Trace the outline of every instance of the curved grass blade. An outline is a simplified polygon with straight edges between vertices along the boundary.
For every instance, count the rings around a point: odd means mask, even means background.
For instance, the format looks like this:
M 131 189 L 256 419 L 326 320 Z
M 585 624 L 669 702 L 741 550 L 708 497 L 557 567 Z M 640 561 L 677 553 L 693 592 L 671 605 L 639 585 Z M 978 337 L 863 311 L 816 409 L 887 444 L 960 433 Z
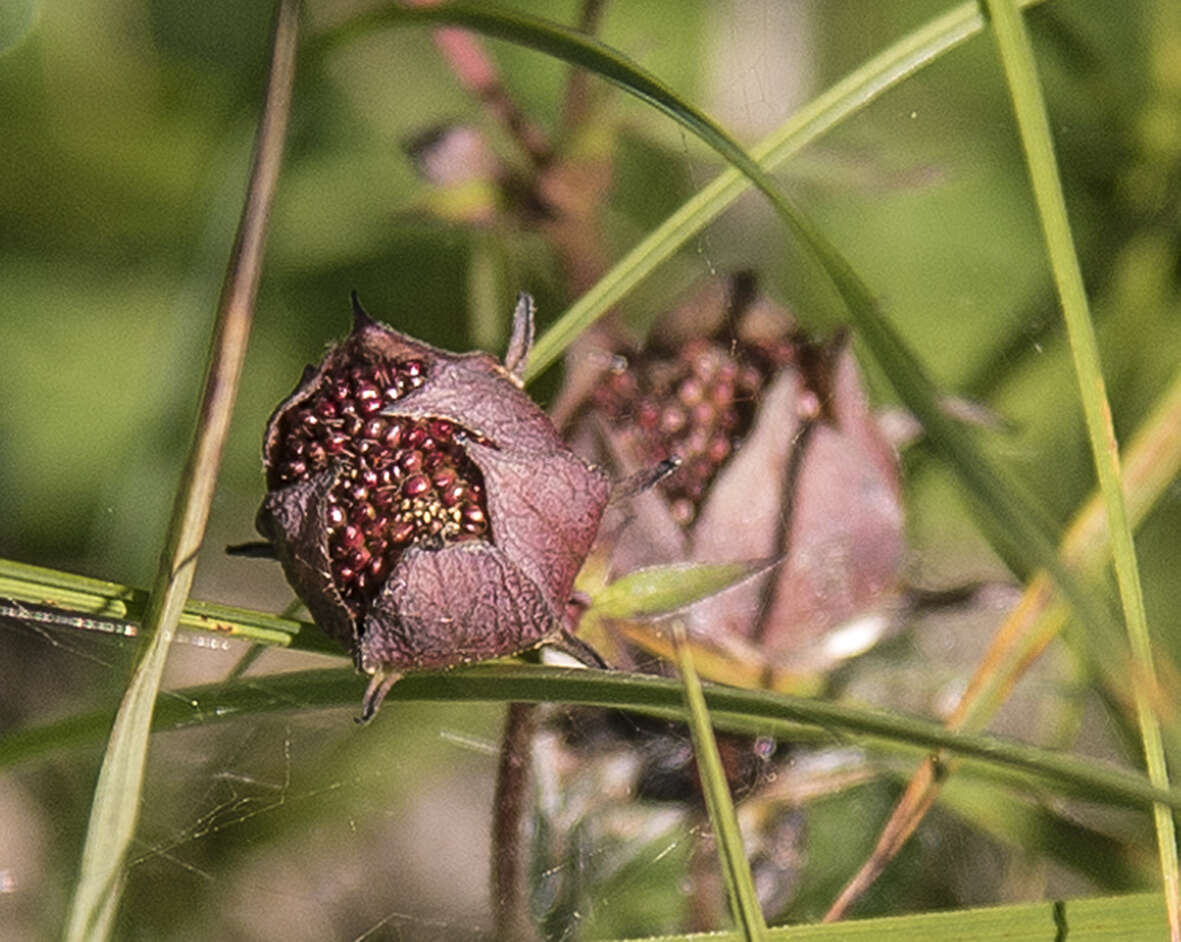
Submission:
M 1053 274 L 1062 307 L 1094 461 L 1108 517 L 1116 575 L 1137 676 L 1133 688 L 1139 725 L 1150 779 L 1161 788 L 1168 786 L 1168 774 L 1159 723 L 1151 705 L 1157 684 L 1136 554 L 1123 496 L 1118 450 L 1082 274 L 1070 227 L 1045 106 L 1031 46 L 1021 16 L 1012 0 L 986 0 L 1015 113 Z M 1172 942 L 1181 942 L 1181 885 L 1173 817 L 1168 808 L 1159 805 L 1153 810 Z
M 1157 789 L 1140 773 L 991 736 L 951 731 L 937 723 L 878 709 L 762 691 L 709 685 L 704 687 L 706 702 L 717 728 L 798 740 L 809 727 L 812 739 L 846 738 L 909 755 L 940 749 L 989 765 L 996 775 L 1028 786 L 1033 780 L 1051 784 L 1065 795 L 1143 808 L 1158 800 L 1181 810 L 1181 788 Z M 489 663 L 438 674 L 409 674 L 390 690 L 388 701 L 477 702 L 558 702 L 630 710 L 684 719 L 682 686 L 672 679 L 622 672 Z M 355 711 L 365 680 L 344 667 L 286 673 L 181 690 L 157 703 L 153 729 L 161 731 L 191 728 L 269 712 L 344 707 Z M 60 749 L 92 744 L 101 737 L 110 714 L 101 710 L 43 726 L 9 732 L 0 742 L 0 768 L 28 761 Z
M 706 806 L 721 861 L 734 921 L 747 942 L 758 942 L 766 937 L 766 925 L 758 900 L 741 832 L 702 690 L 683 623 L 677 621 L 672 626 L 678 669 L 681 675 L 689 726 Z
M 78 878 L 64 933 L 65 940 L 103 940 L 109 936 L 122 891 L 124 859 L 136 826 L 153 711 L 169 647 L 193 579 L 197 552 L 204 534 L 245 351 L 261 267 L 267 220 L 277 181 L 293 83 L 299 0 L 281 0 L 276 21 L 271 71 L 257 139 L 254 165 L 237 237 L 220 300 L 198 423 L 175 503 L 165 548 L 144 618 L 145 646 L 114 721 L 97 784 Z

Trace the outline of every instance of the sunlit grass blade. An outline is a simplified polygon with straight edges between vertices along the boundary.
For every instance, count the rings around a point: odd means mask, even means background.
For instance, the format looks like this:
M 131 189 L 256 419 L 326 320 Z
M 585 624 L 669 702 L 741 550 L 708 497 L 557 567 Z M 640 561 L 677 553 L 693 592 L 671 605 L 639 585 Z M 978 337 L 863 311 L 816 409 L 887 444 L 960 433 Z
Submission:
M 757 690 L 712 686 L 704 692 L 716 728 L 795 740 L 830 741 L 837 737 L 915 757 L 938 748 L 988 765 L 998 777 L 1011 782 L 1048 784 L 1063 794 L 1140 808 L 1159 800 L 1181 810 L 1181 788 L 1157 789 L 1141 773 L 992 736 L 951 731 L 931 721 L 879 709 Z M 409 674 L 390 690 L 388 701 L 471 702 L 559 702 L 638 711 L 679 718 L 684 716 L 681 686 L 674 680 L 644 674 L 522 665 L 490 664 L 446 672 Z M 286 673 L 176 691 L 158 702 L 153 728 L 163 731 L 202 726 L 270 712 L 341 707 L 356 710 L 366 682 L 347 667 Z M 24 762 L 59 750 L 93 743 L 100 738 L 110 714 L 102 712 L 71 717 L 53 724 L 8 732 L 0 742 L 0 768 Z
M 745 940 L 756 942 L 765 938 L 766 926 L 758 900 L 741 832 L 699 678 L 695 669 L 684 626 L 678 620 L 672 627 L 678 669 L 681 676 L 693 748 L 709 818 L 723 871 L 733 917 Z
M 1161 788 L 1168 786 L 1168 773 L 1159 723 L 1153 709 L 1156 685 L 1152 649 L 1134 544 L 1123 496 L 1118 450 L 1082 274 L 1070 227 L 1047 114 L 1031 46 L 1020 13 L 1012 0 L 988 0 L 987 5 L 1013 105 L 1056 286 L 1062 307 L 1095 466 L 1108 517 L 1113 559 L 1126 625 L 1136 669 L 1134 690 L 1139 725 L 1150 779 Z M 1173 817 L 1169 809 L 1157 805 L 1154 814 L 1172 942 L 1181 942 L 1181 885 Z
M 104 940 L 110 935 L 121 894 L 124 862 L 137 822 L 153 713 L 167 654 L 192 583 L 197 555 L 205 529 L 243 362 L 262 262 L 267 220 L 278 177 L 293 85 L 299 0 L 281 0 L 276 21 L 271 71 L 258 133 L 253 170 L 219 305 L 198 422 L 174 506 L 166 544 L 144 618 L 144 648 L 116 716 L 98 778 L 79 873 L 64 932 L 65 940 Z

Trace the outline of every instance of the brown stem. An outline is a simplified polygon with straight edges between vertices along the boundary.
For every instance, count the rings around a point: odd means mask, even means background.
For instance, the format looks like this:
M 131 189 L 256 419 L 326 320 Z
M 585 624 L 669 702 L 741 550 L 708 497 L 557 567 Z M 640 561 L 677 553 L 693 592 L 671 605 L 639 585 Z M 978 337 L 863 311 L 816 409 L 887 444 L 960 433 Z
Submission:
M 482 102 L 493 117 L 506 128 L 535 166 L 542 167 L 548 164 L 552 158 L 552 148 L 543 130 L 526 116 L 510 97 L 500 78 L 498 69 L 478 38 L 465 30 L 453 27 L 443 27 L 434 30 L 434 40 L 440 52 L 451 68 L 462 86 Z M 410 0 L 410 5 L 424 7 L 437 5 L 441 0 Z
M 576 67 L 571 70 L 565 93 L 563 113 L 563 125 L 567 132 L 575 130 L 581 126 L 589 112 L 590 104 L 590 73 L 584 69 Z M 584 0 L 578 26 L 579 30 L 589 35 L 594 35 L 600 26 L 603 11 L 606 5 L 605 0 Z
M 530 918 L 524 876 L 524 856 L 522 852 L 522 827 L 527 798 L 529 753 L 536 721 L 536 705 L 523 703 L 510 703 L 508 707 L 499 760 L 493 809 L 491 873 L 492 908 L 494 916 L 494 937 L 501 942 L 526 942 L 536 937 Z
M 710 829 L 710 824 L 704 805 L 700 802 L 696 802 L 691 812 L 690 832 L 693 836 L 688 865 L 687 929 L 693 933 L 704 933 L 716 931 L 724 925 L 727 912 L 724 902 L 725 893 L 719 861 L 717 844 Z

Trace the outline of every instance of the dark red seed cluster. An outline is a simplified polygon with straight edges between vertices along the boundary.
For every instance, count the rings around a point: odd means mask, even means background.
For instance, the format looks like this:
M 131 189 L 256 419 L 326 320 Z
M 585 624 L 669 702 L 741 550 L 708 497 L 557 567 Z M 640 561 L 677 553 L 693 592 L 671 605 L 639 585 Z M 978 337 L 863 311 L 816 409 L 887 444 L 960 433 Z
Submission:
M 271 489 L 298 482 L 335 465 L 340 474 L 328 497 L 325 521 L 329 532 L 329 550 L 335 586 L 355 617 L 363 613 L 405 548 L 417 542 L 436 546 L 490 536 L 482 475 L 462 449 L 454 422 L 444 419 L 411 419 L 381 415 L 381 411 L 426 380 L 423 361 L 411 359 L 393 363 L 361 363 L 326 374 L 312 395 L 286 414 L 281 428 L 278 460 L 273 463 Z
M 653 464 L 670 457 L 681 458 L 681 467 L 661 483 L 675 519 L 684 527 L 692 522 L 715 475 L 751 427 L 759 395 L 773 374 L 796 354 L 789 341 L 760 344 L 695 337 L 674 351 L 649 351 L 631 360 L 626 368 L 611 373 L 596 389 L 592 402 L 610 421 L 632 439 L 643 462 Z

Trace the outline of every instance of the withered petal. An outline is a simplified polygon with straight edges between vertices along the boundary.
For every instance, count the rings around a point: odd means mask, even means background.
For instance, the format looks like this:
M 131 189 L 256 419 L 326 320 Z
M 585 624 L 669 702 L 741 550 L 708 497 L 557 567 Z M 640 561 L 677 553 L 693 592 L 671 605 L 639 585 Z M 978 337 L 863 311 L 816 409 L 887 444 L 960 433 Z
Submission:
M 338 642 L 351 647 L 356 642 L 356 626 L 333 582 L 325 538 L 324 511 L 328 495 L 335 482 L 335 474 L 324 473 L 267 493 L 258 513 L 255 528 L 273 544 L 288 581 L 320 627 Z
M 775 557 L 783 551 L 784 503 L 789 487 L 789 467 L 802 425 L 796 408 L 803 386 L 799 371 L 785 367 L 766 389 L 750 434 L 714 480 L 691 531 L 689 559 L 700 562 L 726 562 L 758 557 Z M 692 610 L 687 624 L 692 632 L 710 634 L 722 631 L 749 638 L 756 628 L 770 581 L 776 579 L 780 568 L 731 589 L 724 597 L 704 601 Z
M 542 589 L 548 604 L 556 611 L 564 610 L 577 574 L 598 533 L 601 515 L 607 500 L 610 486 L 606 474 L 568 451 L 555 451 L 543 457 L 524 457 L 515 449 L 497 449 L 472 441 L 465 444 L 465 451 L 485 476 L 487 505 L 495 544 Z
M 365 618 L 361 629 L 359 665 L 369 672 L 383 665 L 394 665 L 396 669 L 438 669 L 520 652 L 536 645 L 560 627 L 560 616 L 548 605 L 543 592 L 497 546 L 476 541 L 430 550 L 412 546 L 403 554 Z
M 788 562 L 779 574 L 765 617 L 767 649 L 782 652 L 806 645 L 837 624 L 886 604 L 895 590 L 904 555 L 904 515 L 897 468 L 886 444 L 878 433 L 857 377 L 851 351 L 846 348 L 841 355 L 834 386 L 834 424 L 818 422 L 813 429 L 795 485 L 790 535 L 787 542 Z
M 470 431 L 486 437 L 504 452 L 539 458 L 567 451 L 548 418 L 508 377 L 503 368 L 488 354 L 448 355 L 431 363 L 428 382 L 409 392 L 382 411 L 382 415 L 412 418 L 445 418 Z

